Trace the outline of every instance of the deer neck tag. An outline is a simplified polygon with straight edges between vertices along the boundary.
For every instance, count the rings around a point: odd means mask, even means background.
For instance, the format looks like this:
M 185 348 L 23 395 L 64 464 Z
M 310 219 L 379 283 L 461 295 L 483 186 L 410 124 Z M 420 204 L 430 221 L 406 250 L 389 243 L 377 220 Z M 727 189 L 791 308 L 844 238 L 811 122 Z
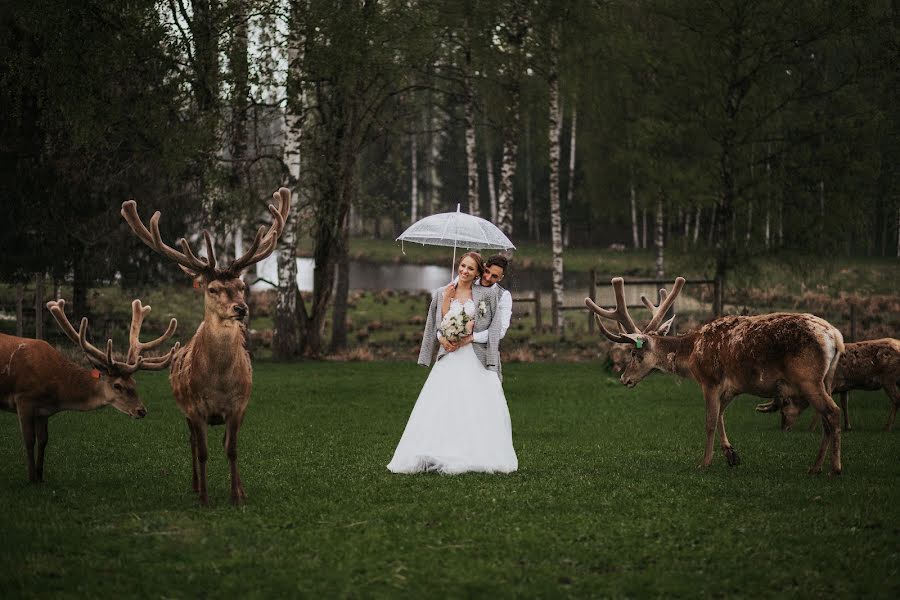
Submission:
M 635 341 L 635 345 L 637 349 L 641 349 L 643 345 L 643 340 L 639 339 L 637 339 L 633 341 Z

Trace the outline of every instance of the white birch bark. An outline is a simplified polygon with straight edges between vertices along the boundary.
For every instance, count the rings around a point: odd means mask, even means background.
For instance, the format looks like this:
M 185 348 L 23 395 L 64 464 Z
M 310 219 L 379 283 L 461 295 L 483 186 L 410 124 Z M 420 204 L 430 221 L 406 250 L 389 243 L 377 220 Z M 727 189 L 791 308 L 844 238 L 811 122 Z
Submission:
M 430 214 L 437 211 L 436 207 L 440 205 L 440 192 L 441 184 L 438 172 L 438 165 L 440 160 L 443 124 L 440 114 L 436 107 L 432 107 L 429 122 L 430 127 L 428 156 L 429 156 L 427 169 L 428 179 L 428 185 L 429 203 Z
M 560 210 L 559 176 L 560 162 L 560 146 L 559 125 L 560 119 L 559 104 L 558 59 L 557 53 L 558 43 L 558 34 L 555 28 L 551 33 L 550 54 L 550 66 L 548 78 L 549 90 L 549 161 L 550 206 L 553 265 L 552 273 L 554 306 L 553 323 L 555 331 L 558 335 L 562 335 L 564 330 L 564 317 L 560 307 L 564 306 L 563 269 L 563 251 Z
M 466 149 L 467 169 L 468 195 L 468 213 L 475 216 L 480 216 L 479 201 L 479 181 L 477 164 L 476 149 L 475 108 L 473 99 L 470 94 L 466 106 L 465 114 L 466 126 Z
M 486 145 L 485 151 L 487 176 L 490 205 L 490 219 L 492 223 L 497 224 L 497 191 L 495 181 L 492 156 L 490 150 Z
M 664 228 L 662 192 L 660 192 L 657 202 L 656 211 L 655 243 L 656 251 L 656 278 L 662 278 L 665 276 L 664 267 Z
M 410 135 L 411 166 L 410 164 L 411 176 L 410 211 L 410 224 L 415 223 L 418 219 L 418 178 L 417 155 L 418 153 L 416 135 L 414 133 Z
M 576 103 L 573 99 L 572 106 L 572 110 L 570 140 L 570 148 L 568 178 L 568 184 L 566 202 L 566 213 L 567 217 L 564 226 L 564 236 L 563 243 L 564 247 L 569 247 L 570 228 L 570 224 L 568 216 L 571 210 L 573 203 L 575 180 L 576 142 L 576 130 L 577 118 Z
M 496 224 L 510 239 L 513 234 L 513 179 L 516 170 L 517 136 L 519 115 L 517 101 L 512 109 L 512 115 L 510 121 L 510 125 L 507 129 L 503 147 L 503 155 L 500 176 L 500 182 L 497 201 L 497 211 Z
M 632 227 L 633 246 L 636 249 L 640 248 L 639 231 L 637 217 L 636 196 L 636 192 L 633 180 L 630 183 L 630 203 Z
M 295 217 L 287 220 L 276 250 L 278 283 L 273 331 L 273 351 L 277 357 L 287 358 L 296 354 L 298 345 L 296 316 L 297 298 L 296 231 L 299 218 Z M 301 151 L 302 117 L 299 111 L 303 104 L 303 96 L 300 83 L 301 79 L 299 40 L 295 38 L 288 42 L 288 63 L 289 73 L 288 92 L 289 96 L 285 104 L 285 124 L 283 154 L 283 160 L 288 170 L 289 178 L 288 185 L 292 190 L 292 205 L 298 207 L 298 190 L 301 168 Z M 291 27 L 300 26 L 292 22 Z

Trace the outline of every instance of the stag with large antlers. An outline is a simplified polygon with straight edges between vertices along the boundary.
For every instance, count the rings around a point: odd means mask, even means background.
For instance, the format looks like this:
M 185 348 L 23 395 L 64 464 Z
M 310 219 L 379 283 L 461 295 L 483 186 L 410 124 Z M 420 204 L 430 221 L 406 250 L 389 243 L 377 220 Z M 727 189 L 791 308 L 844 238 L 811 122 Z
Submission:
M 612 279 L 617 306 L 613 311 L 602 308 L 587 297 L 584 304 L 595 313 L 602 333 L 611 341 L 631 345 L 633 358 L 620 378 L 626 386 L 633 387 L 654 369 L 696 380 L 701 386 L 706 404 L 706 447 L 700 467 L 709 467 L 712 461 L 715 434 L 717 430 L 721 447 L 730 465 L 739 465 L 740 459 L 725 433 L 724 412 L 735 396 L 744 393 L 766 398 L 802 397 L 823 416 L 823 435 L 818 454 L 809 472 L 820 473 L 827 448 L 831 446 L 832 474 L 841 473 L 841 444 L 840 411 L 829 394 L 837 363 L 844 346 L 841 333 L 827 322 L 810 314 L 775 313 L 757 316 L 728 316 L 712 321 L 696 331 L 672 338 L 666 336 L 675 317 L 662 322 L 686 282 L 678 276 L 670 294 L 660 290 L 660 305 L 656 306 L 642 295 L 642 301 L 652 314 L 651 321 L 640 331 L 626 309 L 623 278 Z M 607 330 L 600 316 L 618 323 L 618 333 Z
M 251 358 L 246 348 L 246 329 L 243 321 L 250 312 L 244 298 L 245 284 L 240 278 L 242 271 L 269 256 L 275 249 L 286 222 L 290 208 L 291 191 L 282 187 L 274 195 L 277 205 L 270 204 L 269 209 L 274 219 L 270 227 L 260 227 L 249 249 L 228 266 L 220 267 L 217 262 L 212 238 L 207 230 L 202 231 L 206 247 L 206 257 L 198 257 L 184 238 L 178 240 L 181 252 L 163 243 L 159 229 L 160 212 L 156 212 L 151 218 L 149 231 L 138 216 L 136 203 L 132 200 L 123 203 L 121 213 L 136 236 L 147 245 L 174 262 L 195 281 L 195 285 L 204 290 L 204 318 L 190 342 L 175 356 L 171 367 L 170 380 L 177 405 L 185 417 L 189 428 L 192 457 L 192 486 L 203 506 L 208 505 L 207 478 L 208 440 L 208 425 L 226 424 L 225 447 L 231 474 L 231 502 L 241 504 L 246 497 L 237 466 L 237 438 L 251 394 L 252 380 Z
M 178 342 L 163 356 L 146 358 L 140 355 L 159 346 L 172 336 L 177 326 L 177 321 L 172 319 L 165 333 L 151 342 L 141 343 L 138 337 L 145 317 L 151 310 L 150 306 L 142 306 L 140 300 L 133 300 L 128 352 L 124 361 L 115 360 L 112 349 L 112 340 L 108 340 L 105 352 L 87 341 L 88 320 L 84 317 L 77 332 L 64 314 L 65 300 L 50 301 L 47 306 L 62 331 L 83 350 L 93 369 L 84 369 L 67 359 L 45 341 L 0 334 L 0 402 L 0 409 L 17 413 L 26 453 L 28 479 L 32 482 L 43 482 L 44 459 L 48 436 L 48 418 L 64 410 L 87 411 L 111 405 L 120 411 L 135 418 L 143 418 L 147 411 L 138 396 L 133 376 L 137 370 L 161 370 L 167 368 L 179 346 Z

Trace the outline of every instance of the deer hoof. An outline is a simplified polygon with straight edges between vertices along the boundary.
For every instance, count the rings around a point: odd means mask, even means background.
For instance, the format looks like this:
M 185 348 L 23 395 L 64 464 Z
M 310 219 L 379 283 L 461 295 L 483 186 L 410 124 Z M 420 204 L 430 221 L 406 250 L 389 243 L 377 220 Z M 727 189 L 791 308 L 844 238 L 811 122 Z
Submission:
M 828 477 L 830 478 L 834 478 L 842 476 L 841 475 L 841 470 L 834 470 L 829 473 Z
M 808 474 L 815 475 L 819 475 L 821 472 L 821 467 L 813 466 L 808 469 Z
M 740 457 L 737 452 L 734 448 L 726 448 L 725 451 L 725 455 L 728 461 L 728 465 L 732 467 L 740 465 L 742 461 L 741 461 Z

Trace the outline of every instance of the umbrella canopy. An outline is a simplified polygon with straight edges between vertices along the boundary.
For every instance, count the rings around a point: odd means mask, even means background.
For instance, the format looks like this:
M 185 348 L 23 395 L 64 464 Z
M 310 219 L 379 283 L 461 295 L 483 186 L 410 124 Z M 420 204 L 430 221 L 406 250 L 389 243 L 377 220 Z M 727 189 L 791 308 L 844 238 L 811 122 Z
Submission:
M 412 225 L 399 236 L 396 241 L 453 247 L 454 251 L 453 261 L 455 265 L 455 251 L 457 247 L 469 249 L 489 249 L 508 250 L 516 248 L 506 235 L 498 228 L 488 221 L 466 213 L 461 213 L 458 205 L 456 212 L 438 213 L 421 219 Z

